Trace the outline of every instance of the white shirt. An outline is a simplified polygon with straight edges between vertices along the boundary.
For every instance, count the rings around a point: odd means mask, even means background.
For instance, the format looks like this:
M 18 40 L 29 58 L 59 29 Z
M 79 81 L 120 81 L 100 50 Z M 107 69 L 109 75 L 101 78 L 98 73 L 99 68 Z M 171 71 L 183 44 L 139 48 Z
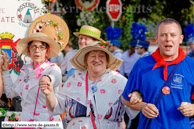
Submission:
M 72 50 L 68 52 L 67 52 L 65 56 L 61 65 L 61 70 L 63 74 L 67 71 L 68 71 L 72 68 L 74 68 L 74 67 L 71 63 L 70 61 L 73 56 L 77 51 L 78 50 Z
M 124 76 L 126 74 L 130 74 L 131 71 L 133 67 L 136 62 L 140 57 L 140 56 L 137 52 L 136 50 L 135 53 L 130 56 L 128 54 L 128 50 L 126 51 L 122 54 L 121 60 L 122 58 L 123 62 L 123 63 L 120 68 L 120 73 Z
M 33 119 L 33 115 L 37 96 L 37 94 L 39 86 L 39 80 L 43 75 L 47 75 L 51 78 L 53 86 L 56 87 L 60 86 L 62 82 L 61 71 L 59 67 L 55 64 L 51 63 L 48 61 L 40 65 L 38 72 L 37 71 L 33 69 L 33 65 L 32 64 L 28 64 L 24 65 L 21 69 L 21 72 L 14 84 L 13 83 L 10 76 L 9 71 L 6 71 L 2 72 L 4 84 L 5 93 L 8 98 L 12 98 L 16 96 L 20 96 L 22 100 L 21 103 L 22 108 L 22 112 L 19 120 L 22 121 L 28 121 L 31 119 Z M 34 120 L 35 121 L 61 121 L 61 119 L 59 115 L 51 117 L 49 115 L 48 110 L 46 105 L 45 96 L 40 90 L 38 96 L 36 111 L 36 114 Z
M 49 59 L 50 61 L 50 62 L 58 64 L 61 64 L 63 61 L 63 55 L 61 51 L 60 54 L 60 55 L 53 57 Z
M 150 55 L 150 52 L 147 51 L 145 52 L 141 55 L 140 54 L 140 58 Z
M 123 52 L 119 49 L 118 49 L 112 53 L 114 56 L 120 59 L 121 59 L 122 53 Z

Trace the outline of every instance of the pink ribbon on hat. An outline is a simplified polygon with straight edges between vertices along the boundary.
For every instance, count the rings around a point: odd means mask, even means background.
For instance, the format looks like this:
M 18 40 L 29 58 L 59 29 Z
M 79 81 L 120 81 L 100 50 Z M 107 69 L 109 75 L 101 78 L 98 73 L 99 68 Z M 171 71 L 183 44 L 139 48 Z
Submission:
M 98 45 L 94 45 L 102 48 L 107 48 L 104 46 Z

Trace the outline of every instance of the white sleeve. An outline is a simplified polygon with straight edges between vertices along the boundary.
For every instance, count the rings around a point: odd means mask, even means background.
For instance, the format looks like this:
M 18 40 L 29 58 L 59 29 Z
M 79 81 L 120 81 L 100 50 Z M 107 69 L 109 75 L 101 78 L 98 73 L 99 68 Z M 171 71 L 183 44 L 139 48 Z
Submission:
M 19 95 L 17 93 L 15 90 L 15 87 L 12 81 L 11 77 L 9 73 L 9 70 L 5 71 L 3 71 L 2 74 L 3 82 L 5 93 L 7 97 L 8 98 L 12 98 Z
M 48 74 L 47 74 L 51 79 L 51 83 L 54 87 L 61 86 L 62 82 L 62 77 L 61 70 L 56 64 L 54 68 L 53 66 L 52 69 L 50 73 Z
M 58 115 L 59 115 L 65 112 L 66 110 L 66 105 L 65 104 L 67 96 L 66 98 L 66 96 L 62 96 L 57 94 L 55 94 L 56 98 L 56 104 L 53 112 L 49 111 L 49 113 L 51 116 Z
M 129 118 L 129 119 L 133 119 L 138 115 L 140 111 L 134 110 L 129 107 L 125 105 L 125 107 L 124 107 L 127 114 Z
M 123 56 L 122 54 L 121 58 L 123 61 L 123 62 L 119 69 L 120 74 L 124 76 L 124 61 Z

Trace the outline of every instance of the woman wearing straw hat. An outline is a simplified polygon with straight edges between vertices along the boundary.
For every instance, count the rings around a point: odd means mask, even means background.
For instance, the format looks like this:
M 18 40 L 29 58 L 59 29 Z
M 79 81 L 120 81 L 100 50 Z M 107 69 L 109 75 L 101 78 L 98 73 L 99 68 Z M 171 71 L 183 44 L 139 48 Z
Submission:
M 7 53 L 3 52 L 2 53 L 2 59 L 0 62 L 0 66 L 2 66 L 3 73 L 2 71 L 5 93 L 8 98 L 12 98 L 16 96 L 20 96 L 22 100 L 21 104 L 22 108 L 22 112 L 19 120 L 22 121 L 60 121 L 60 116 L 57 116 L 49 117 L 49 115 L 45 100 L 45 95 L 41 92 L 39 92 L 39 79 L 43 80 L 52 84 L 55 90 L 58 86 L 60 86 L 62 81 L 61 72 L 60 68 L 55 64 L 49 62 L 47 59 L 51 57 L 56 56 L 60 53 L 60 48 L 56 41 L 55 41 L 43 33 L 34 33 L 27 37 L 22 39 L 18 42 L 16 47 L 19 55 L 23 54 L 27 56 L 31 57 L 32 61 L 31 64 L 27 64 L 25 65 L 21 68 L 21 72 L 14 84 L 12 82 L 9 73 L 8 65 L 9 63 L 9 59 L 10 59 Z
M 122 117 L 125 110 L 131 119 L 135 117 L 138 112 L 137 112 L 125 107 L 121 100 L 121 95 L 123 91 L 127 81 L 127 79 L 118 73 L 114 71 L 122 64 L 122 60 L 115 57 L 108 51 L 102 42 L 94 42 L 81 49 L 75 54 L 71 60 L 72 64 L 78 69 L 73 76 L 70 77 L 65 83 L 62 89 L 55 96 L 51 83 L 40 80 L 40 87 L 41 91 L 45 94 L 48 108 L 53 115 L 61 114 L 66 110 L 66 121 L 68 122 L 67 129 L 76 129 L 85 128 L 90 129 L 94 128 L 103 129 L 122 129 Z M 134 102 L 141 101 L 141 97 L 136 96 Z
M 80 50 L 81 48 L 85 47 L 92 42 L 96 41 L 100 41 L 104 42 L 104 41 L 101 37 L 101 31 L 98 29 L 92 26 L 87 25 L 83 25 L 80 29 L 79 32 L 75 32 L 73 33 L 77 38 L 78 36 L 78 46 Z M 72 66 L 70 62 L 70 60 L 66 60 L 68 61 L 68 65 L 69 63 L 71 66 L 70 66 L 71 68 L 67 71 L 65 72 L 67 72 L 67 76 L 69 77 L 73 75 L 76 69 L 74 69 L 76 68 Z M 69 57 L 67 58 L 71 59 L 73 55 L 78 51 L 76 49 L 75 51 L 70 54 L 72 55 L 68 55 Z M 64 62 L 66 63 L 67 63 L 67 62 Z
M 92 26 L 87 25 L 83 25 L 80 29 L 80 31 L 78 32 L 74 32 L 73 34 L 78 37 L 78 43 L 79 49 L 80 49 L 86 46 L 92 42 L 96 41 L 100 41 L 104 42 L 104 41 L 101 37 L 101 31 L 98 29 Z

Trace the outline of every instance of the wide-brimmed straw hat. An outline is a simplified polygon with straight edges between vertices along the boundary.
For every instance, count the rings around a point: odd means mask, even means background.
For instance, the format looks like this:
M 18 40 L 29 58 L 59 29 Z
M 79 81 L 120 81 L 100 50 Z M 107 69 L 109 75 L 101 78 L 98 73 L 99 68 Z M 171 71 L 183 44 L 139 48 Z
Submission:
M 82 71 L 86 70 L 86 68 L 84 62 L 85 55 L 89 52 L 95 50 L 100 50 L 106 53 L 109 57 L 109 63 L 107 69 L 116 70 L 120 67 L 123 61 L 121 59 L 117 58 L 116 57 L 112 55 L 112 53 L 107 50 L 106 47 L 99 45 L 100 42 L 93 42 L 89 44 L 87 44 L 89 45 L 85 47 L 80 49 L 81 50 L 77 51 L 70 61 L 71 61 L 72 65 L 79 70 Z
M 59 44 L 61 50 L 63 50 L 67 44 L 69 40 L 69 31 L 68 27 L 66 23 L 63 19 L 58 16 L 51 14 L 47 14 L 40 16 L 34 20 L 30 27 L 29 31 L 29 35 L 33 34 L 31 33 L 41 32 L 46 34 L 53 39 Z
M 83 35 L 91 37 L 97 40 L 105 42 L 103 41 L 105 40 L 101 39 L 101 31 L 98 29 L 92 26 L 87 25 L 83 25 L 80 29 L 80 31 L 78 32 L 74 32 L 73 34 L 78 37 L 79 37 L 80 34 Z
M 58 43 L 56 41 L 50 38 L 50 37 L 43 33 L 39 32 L 35 33 L 34 33 L 27 37 L 22 39 L 17 43 L 16 48 L 19 55 L 23 54 L 30 57 L 28 49 L 28 43 L 32 41 L 41 41 L 47 43 L 49 45 L 49 49 L 47 57 L 50 58 L 56 56 L 58 56 L 60 53 L 60 49 L 59 45 L 55 45 Z

